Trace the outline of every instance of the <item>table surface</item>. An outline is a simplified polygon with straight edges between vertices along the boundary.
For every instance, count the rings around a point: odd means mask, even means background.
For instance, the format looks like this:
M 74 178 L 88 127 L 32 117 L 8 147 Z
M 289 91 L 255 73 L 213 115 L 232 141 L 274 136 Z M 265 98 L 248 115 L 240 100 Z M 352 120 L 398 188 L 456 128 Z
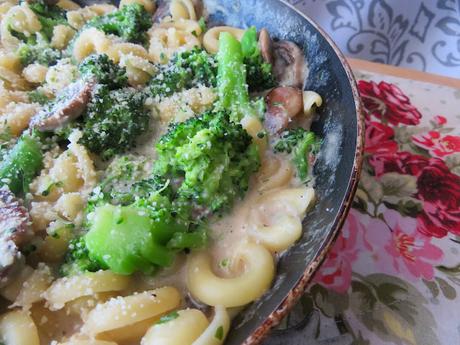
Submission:
M 384 65 L 350 59 L 366 111 L 366 134 L 365 159 L 361 179 L 352 209 L 337 241 L 296 308 L 264 345 L 333 344 L 347 345 L 384 344 L 445 345 L 460 344 L 460 80 Z

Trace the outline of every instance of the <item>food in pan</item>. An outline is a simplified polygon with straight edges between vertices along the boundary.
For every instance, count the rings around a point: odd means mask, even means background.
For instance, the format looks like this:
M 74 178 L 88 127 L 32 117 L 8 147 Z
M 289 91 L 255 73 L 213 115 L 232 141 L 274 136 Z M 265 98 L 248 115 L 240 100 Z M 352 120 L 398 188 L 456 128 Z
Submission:
M 6 345 L 65 344 L 223 344 L 230 327 L 230 316 L 268 291 L 275 275 L 275 259 L 302 236 L 302 221 L 314 201 L 312 169 L 320 141 L 309 128 L 315 110 L 323 100 L 314 90 L 304 91 L 305 63 L 301 49 L 292 42 L 273 40 L 264 28 L 206 27 L 206 11 L 199 1 L 177 0 L 163 3 L 158 9 L 152 0 L 121 1 L 119 8 L 104 3 L 81 8 L 70 0 L 4 1 L 0 4 L 1 151 L 0 176 L 0 294 L 3 298 L 0 322 L 0 341 Z

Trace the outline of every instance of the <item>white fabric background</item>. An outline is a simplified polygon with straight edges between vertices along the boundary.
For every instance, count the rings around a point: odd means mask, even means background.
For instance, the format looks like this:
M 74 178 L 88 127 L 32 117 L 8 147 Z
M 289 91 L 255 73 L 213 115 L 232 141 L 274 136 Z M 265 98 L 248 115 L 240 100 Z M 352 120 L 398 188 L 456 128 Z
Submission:
M 329 33 L 346 55 L 376 62 L 411 68 L 452 77 L 460 78 L 460 0 L 289 0 L 287 1 L 307 14 Z

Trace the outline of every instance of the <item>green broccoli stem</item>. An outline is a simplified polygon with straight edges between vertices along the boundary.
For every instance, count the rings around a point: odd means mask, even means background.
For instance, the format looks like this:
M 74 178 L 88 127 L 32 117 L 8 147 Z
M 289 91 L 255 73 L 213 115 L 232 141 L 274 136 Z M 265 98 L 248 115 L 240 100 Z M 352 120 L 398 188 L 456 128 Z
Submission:
M 253 26 L 248 29 L 245 32 L 241 40 L 242 51 L 243 57 L 249 57 L 260 54 L 259 53 L 257 39 L 257 33 L 256 28 Z
M 293 156 L 292 160 L 297 169 L 299 176 L 299 178 L 303 181 L 307 180 L 309 168 L 308 157 L 312 147 L 312 145 L 317 141 L 313 132 L 309 132 L 305 135 L 305 139 L 299 142 L 299 144 L 294 148 L 292 152 Z
M 15 145 L 0 164 L 0 185 L 7 185 L 12 192 L 16 195 L 22 194 L 28 191 L 29 185 L 32 180 L 41 169 L 43 165 L 43 156 L 41 144 L 37 139 L 27 134 L 24 134 Z
M 222 108 L 231 110 L 232 115 L 231 118 L 233 122 L 238 122 L 247 114 L 255 114 L 249 101 L 249 97 L 246 79 L 246 70 L 243 59 L 242 45 L 230 33 L 222 32 L 219 38 L 219 50 L 217 54 L 218 70 L 217 81 L 219 101 Z

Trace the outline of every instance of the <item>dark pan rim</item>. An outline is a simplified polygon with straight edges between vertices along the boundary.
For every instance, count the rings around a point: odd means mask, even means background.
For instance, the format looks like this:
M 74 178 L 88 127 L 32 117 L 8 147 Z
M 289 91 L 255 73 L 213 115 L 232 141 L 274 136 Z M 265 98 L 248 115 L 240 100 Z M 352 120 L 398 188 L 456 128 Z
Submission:
M 319 252 L 318 256 L 306 267 L 302 276 L 286 296 L 280 304 L 248 338 L 241 345 L 254 345 L 259 344 L 268 334 L 271 329 L 279 324 L 280 322 L 288 313 L 303 294 L 306 287 L 315 272 L 325 259 L 328 252 L 334 244 L 335 240 L 338 236 L 350 209 L 358 184 L 363 161 L 364 137 L 364 114 L 356 82 L 350 67 L 343 54 L 327 33 L 309 17 L 284 0 L 277 0 L 299 14 L 313 26 L 325 39 L 338 57 L 345 71 L 350 84 L 354 100 L 357 119 L 357 129 L 356 148 L 352 170 L 352 172 L 345 197 L 338 213 L 338 215 L 326 240 Z

